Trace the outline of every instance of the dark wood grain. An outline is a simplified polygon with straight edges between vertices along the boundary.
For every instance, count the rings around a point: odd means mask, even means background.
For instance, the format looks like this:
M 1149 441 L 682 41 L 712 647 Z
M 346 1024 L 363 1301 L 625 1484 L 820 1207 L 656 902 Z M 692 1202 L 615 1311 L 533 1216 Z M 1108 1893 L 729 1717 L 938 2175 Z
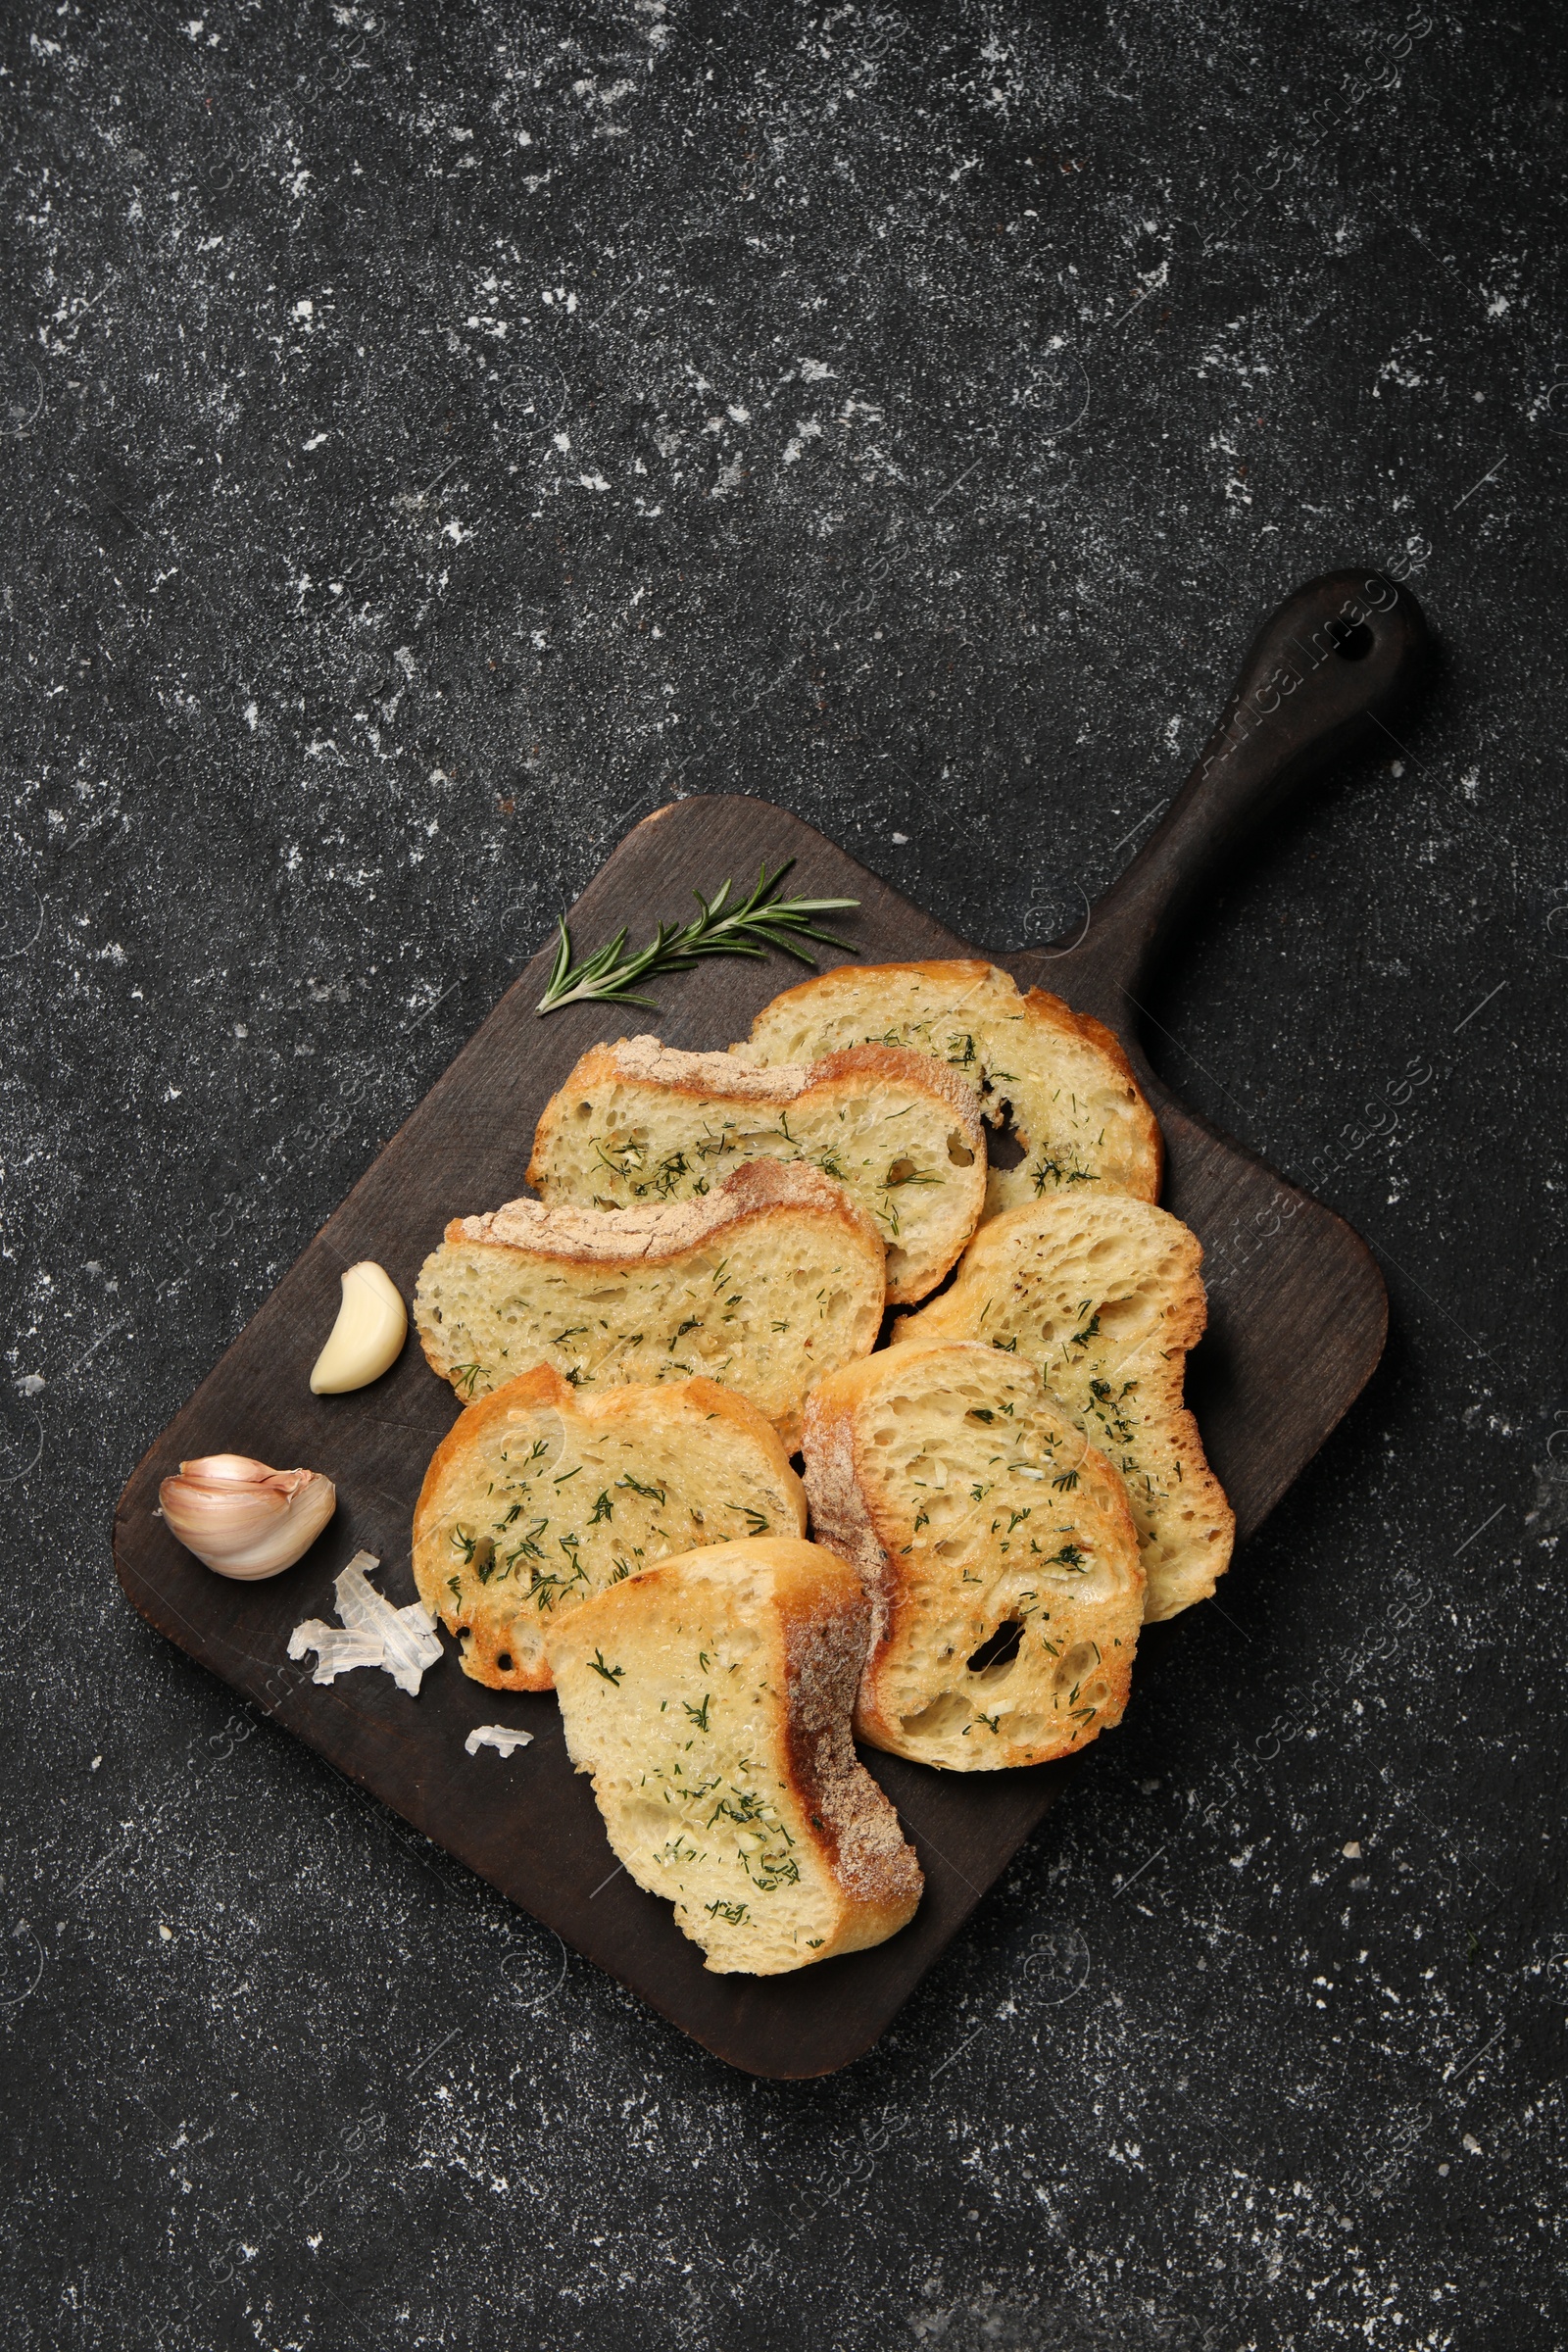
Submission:
M 543 1021 L 534 1012 L 551 961 L 540 953 L 142 1460 L 120 1499 L 113 1538 L 120 1582 L 148 1621 L 402 1816 L 730 2063 L 764 2076 L 799 2077 L 830 2072 L 866 2050 L 1059 1793 L 1075 1764 L 966 1778 L 867 1754 L 918 1848 L 928 1886 L 915 1922 L 884 1946 L 781 1979 L 710 1976 L 662 1904 L 616 1870 L 586 1783 L 569 1770 L 554 1698 L 482 1690 L 446 1658 L 412 1701 L 383 1674 L 360 1671 L 322 1689 L 285 1655 L 289 1631 L 307 1615 L 332 1616 L 332 1578 L 362 1545 L 383 1561 L 382 1587 L 398 1602 L 413 1598 L 409 1524 L 424 1466 L 457 1408 L 413 1343 L 385 1380 L 347 1397 L 313 1397 L 307 1375 L 336 1311 L 340 1271 L 364 1256 L 382 1262 L 406 1296 L 446 1220 L 519 1194 L 537 1114 L 588 1044 L 656 1025 L 666 1043 L 699 1050 L 726 1045 L 799 967 L 722 961 L 661 985 L 663 1014 L 581 1004 Z M 1188 1112 L 1147 1070 L 1136 1009 L 1147 962 L 1196 883 L 1270 797 L 1343 746 L 1407 676 L 1421 631 L 1408 598 L 1391 590 L 1360 662 L 1330 654 L 1301 679 L 1275 729 L 1221 730 L 1157 836 L 1069 950 L 997 957 L 1109 1022 L 1132 1051 L 1165 1127 L 1168 1204 L 1195 1227 L 1208 1251 L 1212 1330 L 1195 1361 L 1192 1393 L 1211 1456 L 1249 1535 L 1339 1421 L 1378 1360 L 1387 1313 L 1382 1282 L 1365 1248 L 1341 1220 Z M 740 798 L 694 798 L 658 811 L 624 840 L 570 914 L 580 944 L 688 913 L 693 888 L 793 858 L 792 889 L 860 900 L 853 936 L 866 961 L 974 953 L 814 830 L 771 805 Z M 339 1486 L 338 1515 L 307 1558 L 280 1578 L 250 1587 L 215 1578 L 154 1517 L 158 1482 L 179 1459 L 230 1448 L 325 1471 Z M 486 1720 L 527 1727 L 535 1743 L 513 1760 L 464 1754 L 466 1733 Z M 1307 639 L 1337 613 L 1346 584 L 1336 579 L 1292 600 L 1293 632 Z

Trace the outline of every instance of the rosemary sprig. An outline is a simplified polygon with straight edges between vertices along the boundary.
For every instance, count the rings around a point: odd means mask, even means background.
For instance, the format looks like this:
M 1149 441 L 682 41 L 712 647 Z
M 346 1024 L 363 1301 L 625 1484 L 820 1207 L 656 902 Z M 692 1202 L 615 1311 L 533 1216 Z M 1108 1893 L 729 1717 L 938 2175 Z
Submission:
M 791 858 L 770 875 L 763 862 L 757 884 L 746 900 L 730 904 L 731 882 L 727 879 L 710 902 L 694 890 L 701 912 L 684 925 L 661 923 L 654 939 L 642 949 L 626 953 L 627 929 L 576 965 L 564 917 L 558 919 L 558 947 L 550 981 L 536 1010 L 543 1016 L 576 1001 L 616 1001 L 659 1008 L 657 1001 L 631 993 L 638 982 L 661 974 L 691 969 L 705 956 L 726 955 L 760 957 L 773 946 L 814 969 L 814 961 L 798 943 L 802 938 L 841 948 L 850 945 L 813 926 L 812 917 L 856 908 L 860 902 L 848 899 L 780 899 L 775 894 L 794 863 Z

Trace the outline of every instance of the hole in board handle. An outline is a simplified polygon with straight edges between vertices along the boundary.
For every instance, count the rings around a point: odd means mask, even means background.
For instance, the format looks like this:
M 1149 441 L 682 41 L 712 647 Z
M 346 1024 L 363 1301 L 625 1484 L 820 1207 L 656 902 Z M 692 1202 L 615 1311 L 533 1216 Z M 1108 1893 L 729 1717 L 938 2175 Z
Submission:
M 1349 662 L 1357 662 L 1364 659 L 1373 649 L 1375 644 L 1374 634 L 1367 622 L 1351 623 L 1341 617 L 1329 623 L 1329 637 L 1336 653 L 1343 659 Z

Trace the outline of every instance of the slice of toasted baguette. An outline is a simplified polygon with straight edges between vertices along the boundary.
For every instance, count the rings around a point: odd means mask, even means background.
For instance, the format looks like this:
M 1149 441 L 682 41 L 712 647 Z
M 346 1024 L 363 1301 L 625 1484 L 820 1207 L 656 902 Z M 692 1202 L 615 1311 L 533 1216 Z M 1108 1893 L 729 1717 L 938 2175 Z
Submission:
M 548 1203 L 575 1202 L 615 1209 L 642 1201 L 700 1198 L 737 1165 L 759 1158 L 810 1163 L 843 1185 L 875 1221 L 886 1243 L 889 1303 L 914 1303 L 928 1295 L 952 1266 L 979 1220 L 985 1197 L 986 1156 L 978 1092 L 967 1077 L 927 1055 L 873 1046 L 855 1048 L 808 1066 L 751 1067 L 726 1053 L 692 1054 L 664 1048 L 656 1036 L 638 1036 L 589 1050 L 546 1107 L 538 1125 L 528 1179 Z
M 841 1187 L 810 1167 L 760 1161 L 738 1168 L 702 1200 L 612 1211 L 552 1207 L 521 1199 L 484 1216 L 455 1220 L 420 1271 L 415 1301 L 416 1325 L 430 1365 L 468 1399 L 544 1361 L 579 1388 L 706 1377 L 746 1394 L 774 1424 L 790 1448 L 798 1444 L 804 1395 L 821 1373 L 871 1350 L 884 1304 L 884 1250 L 873 1223 Z
M 553 1621 L 594 1593 L 659 1560 L 698 1546 L 771 1533 L 798 1539 L 806 1533 L 805 1494 L 773 1425 L 747 1399 L 705 1379 L 579 1392 L 547 1365 L 515 1378 L 464 1411 L 431 1459 L 415 1511 L 413 1566 L 420 1600 L 462 1642 L 463 1672 L 492 1689 L 551 1689 L 545 1638 Z
M 980 1086 L 987 1119 L 999 1125 L 1009 1111 L 1025 1158 L 1013 1168 L 990 1166 L 986 1216 L 1057 1193 L 1083 1189 L 1114 1191 L 1152 1200 L 1158 1194 L 1162 1159 L 1160 1132 L 1118 1040 L 1102 1024 L 1038 988 L 1021 994 L 1010 975 L 978 958 L 865 966 L 843 965 L 781 993 L 756 1017 L 749 1044 L 731 1051 L 765 1065 L 808 1061 L 865 1041 L 920 1051 L 963 1072 Z
M 1201 1335 L 1207 1318 L 1200 1243 L 1185 1225 L 1162 1210 L 1124 1196 L 1080 1192 L 1003 1215 L 980 1229 L 949 1293 L 894 1327 L 895 1345 L 951 1337 L 975 1338 L 1035 1360 L 1053 1390 L 1124 1477 L 1148 1581 L 1145 1620 L 1166 1619 L 1210 1594 L 1230 1561 L 1235 1517 L 1205 1458 L 1195 1420 L 1182 1404 L 1185 1358 Z
M 549 1642 L 568 1751 L 578 1770 L 589 1773 L 612 1849 L 640 1886 L 674 1902 L 676 1926 L 703 1948 L 713 1972 L 776 1975 L 883 1941 L 910 1919 L 920 1897 L 922 1874 L 890 1803 L 855 1756 L 850 1717 L 866 1646 L 870 1612 L 857 1574 L 833 1553 L 806 1543 L 767 1539 L 710 1547 L 662 1563 L 591 1598 L 553 1626 Z
M 855 1564 L 873 1602 L 872 1635 L 856 1707 L 856 1733 L 870 1744 L 932 1766 L 970 1771 L 1032 1765 L 1074 1751 L 1122 1719 L 1146 1592 L 1137 1536 L 1120 1479 L 1047 1390 L 1032 1361 L 961 1340 L 885 1349 L 820 1383 L 807 1404 L 806 1480 L 815 1537 Z

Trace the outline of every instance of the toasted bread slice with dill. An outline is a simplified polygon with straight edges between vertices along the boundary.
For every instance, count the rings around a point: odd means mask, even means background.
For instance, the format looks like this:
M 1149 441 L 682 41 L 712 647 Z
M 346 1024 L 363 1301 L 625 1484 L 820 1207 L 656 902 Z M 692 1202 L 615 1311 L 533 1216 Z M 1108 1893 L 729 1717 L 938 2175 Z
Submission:
M 592 1594 L 664 1557 L 706 1544 L 766 1535 L 805 1537 L 805 1494 L 772 1423 L 744 1397 L 705 1378 L 579 1391 L 546 1365 L 510 1381 L 464 1411 L 431 1459 L 414 1514 L 413 1569 L 421 1601 L 461 1642 L 463 1672 L 492 1689 L 550 1689 L 546 1638 L 556 1621 Z
M 923 1877 L 891 1804 L 855 1756 L 850 1717 L 866 1646 L 870 1611 L 857 1573 L 833 1553 L 808 1543 L 766 1540 L 708 1547 L 657 1565 L 586 1601 L 553 1626 L 549 1645 L 568 1750 L 578 1770 L 589 1774 L 612 1850 L 638 1885 L 673 1903 L 676 1926 L 704 1949 L 707 1968 L 717 1973 L 781 1974 L 883 1941 L 913 1916 Z
M 1124 1478 L 1148 1582 L 1145 1619 L 1166 1619 L 1210 1594 L 1231 1557 L 1235 1517 L 1204 1454 L 1197 1424 L 1183 1403 L 1185 1357 L 1202 1334 L 1207 1315 L 1198 1238 L 1173 1215 L 1125 1196 L 1082 1191 L 1003 1215 L 981 1227 L 947 1294 L 894 1326 L 894 1346 L 950 1337 L 974 1338 L 1034 1360 L 1052 1389 Z
M 821 1382 L 808 1402 L 804 1448 L 814 1536 L 857 1566 L 873 1603 L 872 1636 L 856 1706 L 857 1735 L 873 1745 L 932 1766 L 972 1772 L 1034 1765 L 1077 1750 L 1122 1718 L 1144 1607 L 1145 1576 L 1121 1480 L 1048 1391 L 1034 1362 L 972 1341 L 937 1342 L 884 1349 Z
M 986 1156 L 978 1092 L 966 1076 L 930 1056 L 878 1046 L 859 1046 L 808 1066 L 751 1067 L 727 1053 L 691 1054 L 665 1048 L 656 1036 L 638 1036 L 589 1050 L 539 1119 L 528 1179 L 548 1204 L 569 1202 L 609 1209 L 702 1197 L 737 1165 L 759 1159 L 810 1164 L 843 1186 L 874 1221 L 886 1245 L 889 1303 L 913 1303 L 925 1298 L 947 1274 L 978 1222 L 985 1198 Z
M 760 1161 L 741 1166 L 702 1200 L 608 1211 L 516 1200 L 490 1214 L 453 1221 L 418 1276 L 414 1316 L 427 1358 L 466 1400 L 488 1393 L 520 1371 L 545 1362 L 580 1389 L 708 1377 L 752 1398 L 791 1447 L 798 1444 L 805 1394 L 822 1373 L 870 1350 L 877 1337 L 885 1297 L 884 1249 L 875 1225 L 841 1187 L 811 1167 Z
M 758 1014 L 748 1044 L 731 1050 L 742 1058 L 767 1065 L 806 1062 L 867 1042 L 925 1053 L 975 1081 L 994 1126 L 1008 1116 L 1025 1157 L 1017 1166 L 989 1168 L 985 1215 L 1079 1189 L 1122 1192 L 1150 1201 L 1157 1198 L 1163 1154 L 1158 1126 L 1117 1039 L 1103 1025 L 1039 988 L 1021 992 L 1009 974 L 981 959 L 946 959 L 872 966 L 843 965 L 784 991 Z

